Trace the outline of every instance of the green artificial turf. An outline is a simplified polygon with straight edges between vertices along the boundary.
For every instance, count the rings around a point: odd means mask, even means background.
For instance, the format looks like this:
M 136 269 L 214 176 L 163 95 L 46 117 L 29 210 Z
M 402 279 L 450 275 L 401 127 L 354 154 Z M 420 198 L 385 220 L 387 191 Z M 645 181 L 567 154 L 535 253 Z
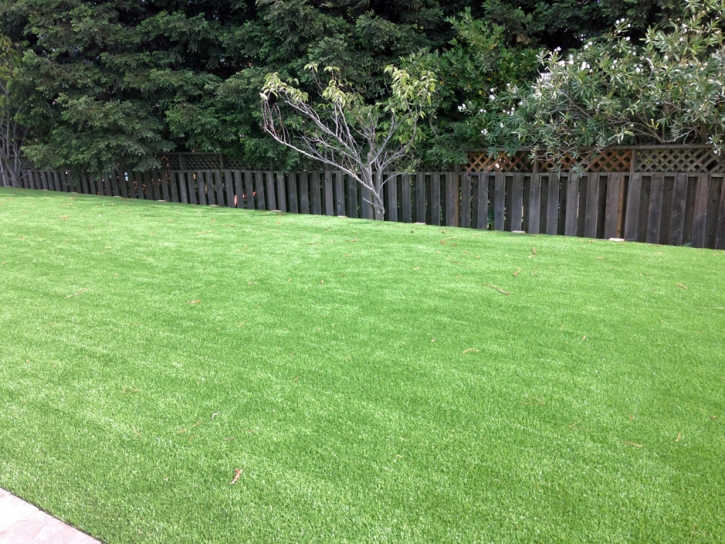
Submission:
M 725 252 L 717 251 L 273 213 L 33 191 L 1 189 L 0 198 L 0 486 L 106 542 L 506 542 L 539 541 L 725 542 Z M 232 486 L 235 469 L 243 470 Z

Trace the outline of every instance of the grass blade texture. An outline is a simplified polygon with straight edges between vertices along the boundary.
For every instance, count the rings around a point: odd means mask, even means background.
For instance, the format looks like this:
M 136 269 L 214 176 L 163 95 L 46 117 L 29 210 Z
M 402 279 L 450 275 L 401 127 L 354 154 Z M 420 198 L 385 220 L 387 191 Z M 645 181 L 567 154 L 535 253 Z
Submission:
M 7 189 L 1 189 L 0 208 L 0 486 L 106 542 L 319 542 L 725 541 L 725 251 L 503 233 Z

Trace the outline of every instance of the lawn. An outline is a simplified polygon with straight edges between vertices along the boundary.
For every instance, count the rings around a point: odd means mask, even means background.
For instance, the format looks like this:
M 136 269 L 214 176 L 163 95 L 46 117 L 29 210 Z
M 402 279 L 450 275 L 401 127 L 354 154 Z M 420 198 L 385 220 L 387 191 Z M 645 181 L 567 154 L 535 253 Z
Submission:
M 106 542 L 317 542 L 725 541 L 725 252 L 719 251 L 308 216 L 0 188 L 0 486 Z

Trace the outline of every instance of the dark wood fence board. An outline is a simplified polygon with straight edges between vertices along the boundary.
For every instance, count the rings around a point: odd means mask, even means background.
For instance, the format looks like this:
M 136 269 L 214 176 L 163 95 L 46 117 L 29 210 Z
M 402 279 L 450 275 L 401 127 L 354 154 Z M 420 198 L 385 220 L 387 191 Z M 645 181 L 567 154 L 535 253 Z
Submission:
M 374 214 L 373 207 L 371 203 L 372 199 L 371 191 L 362 185 L 360 188 L 361 200 L 360 205 L 361 211 L 361 215 L 363 219 L 374 219 Z
M 546 233 L 549 234 L 557 234 L 558 230 L 559 204 L 559 197 L 560 189 L 559 176 L 555 174 L 550 174 L 547 195 L 547 210 Z
M 722 178 L 716 174 L 710 174 L 710 193 L 708 203 L 707 219 L 706 224 L 705 247 L 714 249 L 716 244 L 716 239 L 718 216 L 722 183 Z
M 109 175 L 111 182 L 112 189 L 114 193 L 114 196 L 121 196 L 118 183 L 117 174 L 114 170 Z M 78 179 L 76 187 L 78 191 L 82 190 Z
M 673 200 L 670 224 L 670 232 L 668 244 L 677 246 L 682 245 L 683 241 L 685 214 L 685 210 L 687 195 L 687 173 L 676 173 L 673 191 Z
M 421 172 L 413 174 L 415 181 L 415 222 L 426 222 L 426 174 Z
M 488 198 L 488 173 L 472 174 L 471 180 L 472 202 L 471 224 L 472 228 L 483 230 L 487 230 Z
M 280 211 L 285 213 L 288 211 L 287 200 L 287 195 L 285 179 L 285 174 L 282 172 L 278 172 L 275 174 L 277 193 L 277 205 L 276 209 Z
M 643 174 L 642 179 L 640 203 L 638 226 L 638 231 L 636 240 L 639 242 L 645 242 L 646 240 L 649 214 L 649 204 L 652 182 L 652 176 L 650 172 L 646 174 Z
M 264 173 L 261 171 L 251 171 L 254 187 L 256 190 L 255 202 L 258 210 L 264 210 L 268 209 L 267 207 L 266 186 L 266 181 L 264 178 Z
M 412 195 L 410 174 L 406 173 L 401 176 L 401 188 L 400 193 L 401 207 L 401 220 L 405 223 L 412 223 Z
M 309 197 L 309 190 L 308 173 L 306 170 L 299 173 L 299 186 L 300 198 L 299 202 L 300 208 L 300 213 L 305 214 L 310 214 Z
M 266 171 L 263 174 L 259 173 L 265 178 L 265 189 L 266 205 L 266 209 L 270 211 L 279 210 L 279 204 L 275 187 L 275 182 L 274 175 L 272 171 Z
M 604 233 L 603 237 L 606 239 L 617 237 L 617 226 L 619 215 L 619 200 L 621 180 L 621 173 L 612 173 L 608 175 L 607 185 L 605 215 L 604 222 Z
M 570 173 L 566 181 L 566 224 L 564 228 L 564 234 L 567 236 L 576 236 L 577 232 L 577 228 L 579 211 L 579 185 L 580 179 L 579 174 Z
M 505 192 L 506 184 L 505 174 L 500 172 L 496 172 L 494 179 L 495 186 L 494 191 L 494 230 L 500 231 L 504 230 L 505 224 Z
M 596 234 L 598 215 L 599 185 L 599 173 L 590 173 L 587 177 L 586 206 L 583 236 L 590 238 L 595 238 Z
M 664 177 L 662 173 L 654 173 L 651 178 L 649 201 L 647 213 L 647 229 L 645 239 L 647 243 L 659 244 L 661 225 L 662 208 L 664 193 Z
M 456 226 L 456 221 L 458 198 L 458 194 L 454 186 L 454 173 L 448 172 L 444 174 L 445 200 L 445 226 Z
M 325 214 L 329 216 L 335 215 L 334 214 L 333 185 L 332 180 L 332 172 L 327 169 L 324 173 L 324 184 L 325 206 Z
M 709 184 L 710 178 L 708 174 L 700 174 L 698 177 L 697 191 L 695 197 L 692 237 L 692 247 L 700 248 L 705 247 L 706 235 L 707 217 L 709 194 Z
M 663 177 L 663 188 L 662 211 L 660 221 L 660 234 L 658 244 L 662 244 L 665 245 L 669 243 L 673 205 L 675 178 L 675 173 L 665 173 Z
M 338 170 L 335 174 L 335 211 L 336 215 L 341 216 L 345 216 L 345 204 L 344 183 L 343 176 Z
M 168 171 L 168 179 L 169 193 L 170 201 L 173 202 L 178 203 L 179 199 L 177 177 L 177 173 L 174 171 Z M 123 192 L 123 185 L 122 187 L 122 196 L 126 197 L 125 196 L 125 192 Z M 122 176 L 124 174 L 120 171 L 118 175 Z M 124 179 L 121 177 L 121 182 Z
M 540 234 L 541 210 L 541 173 L 537 173 L 532 175 L 529 187 L 528 223 L 526 227 L 527 232 L 534 234 Z
M 245 170 L 243 173 L 243 181 L 240 176 L 238 180 L 239 184 L 237 188 L 238 200 L 238 207 L 252 210 L 258 208 L 256 201 L 259 197 L 257 194 L 255 200 L 255 191 L 253 179 L 253 175 L 251 170 Z M 243 194 L 245 198 L 241 198 Z
M 289 205 L 288 208 L 289 213 L 299 213 L 298 198 L 298 190 L 297 173 L 287 173 L 287 193 Z M 280 174 L 284 179 L 284 174 Z
M 523 175 L 520 173 L 514 173 L 511 180 L 512 184 L 511 206 L 507 213 L 510 217 L 509 230 L 514 231 L 514 230 L 518 231 L 522 230 L 523 191 Z
M 471 175 L 469 171 L 462 174 L 461 193 L 460 226 L 464 228 L 471 228 L 471 190 L 472 192 Z
M 720 198 L 717 215 L 716 237 L 715 244 L 715 249 L 725 249 L 725 178 L 720 178 L 721 191 L 720 192 Z
M 625 220 L 624 238 L 628 241 L 636 241 L 639 227 L 639 214 L 642 184 L 642 173 L 634 173 L 631 177 L 629 181 L 627 200 L 627 212 Z
M 352 176 L 348 176 L 347 181 L 348 185 L 347 192 L 347 216 L 353 218 L 359 218 L 358 205 L 358 192 L 357 187 L 358 183 Z
M 226 205 L 225 202 L 225 193 L 224 189 L 225 181 L 222 176 L 222 170 L 215 170 L 214 175 L 216 191 L 216 199 L 217 205 L 222 207 Z
M 310 187 L 312 210 L 313 215 L 322 215 L 321 183 L 320 185 L 320 172 L 312 171 L 310 177 Z
M 387 192 L 386 209 L 388 216 L 388 220 L 392 222 L 398 222 L 398 181 L 399 175 L 395 174 L 390 177 L 386 184 Z
M 234 187 L 234 178 L 232 170 L 224 170 L 223 174 L 226 203 L 226 207 L 236 207 L 234 200 L 235 196 Z
M 440 172 L 429 172 L 430 180 L 430 214 L 431 212 L 430 224 L 435 225 L 441 225 L 441 177 Z

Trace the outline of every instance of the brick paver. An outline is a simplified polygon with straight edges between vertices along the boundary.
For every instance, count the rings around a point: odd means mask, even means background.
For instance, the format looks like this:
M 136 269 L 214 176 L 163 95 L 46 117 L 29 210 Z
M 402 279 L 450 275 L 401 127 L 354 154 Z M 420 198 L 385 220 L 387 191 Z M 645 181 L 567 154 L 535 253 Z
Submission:
M 34 506 L 0 488 L 0 544 L 24 544 L 28 543 L 59 544 L 100 544 L 98 541 L 43 512 Z

